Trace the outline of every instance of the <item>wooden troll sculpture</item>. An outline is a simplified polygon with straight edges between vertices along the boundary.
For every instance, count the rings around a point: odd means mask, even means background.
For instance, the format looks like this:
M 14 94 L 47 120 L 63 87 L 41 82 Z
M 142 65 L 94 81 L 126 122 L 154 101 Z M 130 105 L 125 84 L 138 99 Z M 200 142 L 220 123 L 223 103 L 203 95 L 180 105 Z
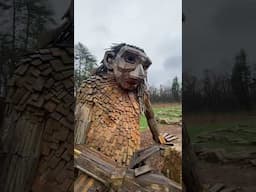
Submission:
M 88 150 L 93 150 L 92 154 L 101 154 L 103 159 L 110 159 L 117 167 L 127 167 L 131 162 L 133 156 L 140 147 L 140 143 L 139 120 L 141 112 L 145 112 L 151 132 L 155 141 L 160 144 L 169 144 L 175 138 L 168 134 L 160 135 L 157 129 L 154 116 L 146 89 L 146 78 L 147 70 L 151 64 L 150 60 L 143 50 L 137 47 L 123 43 L 112 46 L 106 53 L 100 67 L 96 70 L 95 74 L 83 83 L 77 95 L 75 115 L 76 122 L 75 129 L 75 144 L 81 144 L 75 152 L 75 162 L 81 162 L 81 156 L 85 157 L 81 151 L 85 151 L 89 153 Z M 88 191 L 93 191 L 94 187 L 97 186 L 96 182 L 88 184 L 88 174 L 94 178 L 101 180 L 97 175 L 89 174 L 88 168 L 84 169 L 80 163 L 75 164 L 80 170 L 87 175 L 80 175 L 75 184 L 75 191 L 82 191 L 88 188 Z

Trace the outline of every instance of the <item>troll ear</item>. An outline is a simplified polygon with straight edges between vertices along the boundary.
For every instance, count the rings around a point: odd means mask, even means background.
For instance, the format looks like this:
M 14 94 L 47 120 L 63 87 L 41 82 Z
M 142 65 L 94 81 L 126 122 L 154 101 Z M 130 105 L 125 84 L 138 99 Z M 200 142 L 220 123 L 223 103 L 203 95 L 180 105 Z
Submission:
M 115 58 L 115 56 L 114 52 L 110 51 L 106 51 L 104 57 L 103 62 L 108 69 L 111 70 L 113 69 L 113 62 Z

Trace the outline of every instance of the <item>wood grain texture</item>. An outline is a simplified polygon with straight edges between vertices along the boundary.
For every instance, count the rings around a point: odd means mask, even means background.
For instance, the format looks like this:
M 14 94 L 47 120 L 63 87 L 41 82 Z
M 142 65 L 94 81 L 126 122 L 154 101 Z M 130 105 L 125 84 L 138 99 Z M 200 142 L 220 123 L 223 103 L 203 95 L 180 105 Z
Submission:
M 146 172 L 136 175 L 136 169 L 131 169 L 124 166 L 120 168 L 115 161 L 98 151 L 88 147 L 85 145 L 75 145 L 75 159 L 74 163 L 75 167 L 81 171 L 75 182 L 75 192 L 86 191 L 91 191 L 95 192 L 98 191 L 102 192 L 106 191 L 111 192 L 129 192 L 133 191 L 150 192 L 181 192 L 181 186 L 177 183 L 165 177 L 161 174 L 157 174 L 151 173 L 148 169 Z
M 86 132 L 85 140 L 85 144 L 101 152 L 105 155 L 112 158 L 119 165 L 128 165 L 133 153 L 140 147 L 140 138 L 139 125 L 140 111 L 137 99 L 134 93 L 126 91 L 120 88 L 112 75 L 103 75 L 101 76 L 93 76 L 84 82 L 81 88 L 78 92 L 77 99 L 76 110 L 81 112 L 76 114 L 76 116 L 82 116 L 83 110 L 81 109 L 83 105 L 91 106 L 91 112 L 90 126 Z M 84 129 L 79 122 L 76 122 L 76 130 Z M 83 130 L 78 132 L 84 132 Z
M 73 48 L 64 48 L 56 47 L 54 48 L 41 49 L 27 55 L 16 64 L 16 69 L 12 78 L 9 82 L 8 92 L 4 123 L 1 129 L 1 134 L 2 150 L 5 155 L 4 162 L 2 166 L 3 173 L 1 180 L 2 185 L 0 188 L 7 192 L 23 192 L 31 190 L 35 192 L 46 191 L 72 191 L 73 175 L 73 143 L 74 119 L 73 72 Z

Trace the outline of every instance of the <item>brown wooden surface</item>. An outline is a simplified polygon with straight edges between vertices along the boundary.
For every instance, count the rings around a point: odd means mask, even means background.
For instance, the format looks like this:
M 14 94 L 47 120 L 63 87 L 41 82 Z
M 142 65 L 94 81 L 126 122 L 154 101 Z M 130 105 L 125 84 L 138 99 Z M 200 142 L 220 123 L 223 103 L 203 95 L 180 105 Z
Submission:
M 75 148 L 75 154 L 74 163 L 75 167 L 79 169 L 81 171 L 94 178 L 107 186 L 108 185 L 113 182 L 111 181 L 112 177 L 113 178 L 123 177 L 125 172 L 125 168 L 123 168 L 117 167 L 117 163 L 108 157 L 101 153 L 91 148 L 89 148 L 85 145 L 76 145 Z
M 154 141 L 158 142 L 156 143 L 161 143 L 159 139 L 160 133 L 159 135 L 159 131 L 157 127 L 157 123 L 155 119 L 153 109 L 151 104 L 150 99 L 148 94 L 145 94 L 144 100 L 145 106 L 145 114 L 147 121 L 149 127 L 153 137 Z
M 116 162 L 109 158 L 103 154 L 91 148 L 89 148 L 85 145 L 77 145 L 75 148 L 75 167 L 80 170 L 81 174 L 76 180 L 75 186 L 76 192 L 81 191 L 81 188 L 88 190 L 88 184 L 90 179 L 90 185 L 89 189 L 95 190 L 98 187 L 104 189 L 111 189 L 114 191 L 118 191 L 122 192 L 127 191 L 134 191 L 141 190 L 141 192 L 160 192 L 164 191 L 169 192 L 181 192 L 181 186 L 175 182 L 170 180 L 162 175 L 160 174 L 153 174 L 148 170 L 136 176 L 136 169 L 128 169 L 125 167 L 118 167 Z M 84 178 L 82 183 L 81 178 Z M 85 184 L 85 187 L 80 187 Z
M 133 92 L 128 92 L 119 87 L 114 77 L 110 74 L 106 75 L 100 75 L 92 76 L 83 83 L 77 95 L 76 114 L 76 132 L 82 133 L 86 134 L 85 144 L 99 151 L 105 155 L 110 157 L 120 165 L 128 165 L 133 153 L 140 148 L 140 133 L 139 128 L 140 108 L 136 97 Z M 86 131 L 77 131 L 84 129 L 84 123 L 80 123 L 85 116 L 80 115 L 85 112 L 82 108 L 86 109 L 85 105 L 90 106 L 90 122 Z
M 8 90 L 6 109 L 4 123 L 1 129 L 1 138 L 4 145 L 1 150 L 4 152 L 4 163 L 2 164 L 1 191 L 16 192 L 32 190 L 36 192 L 45 191 L 72 191 L 73 175 L 73 115 L 74 111 L 73 84 L 73 48 L 50 48 L 48 49 L 41 49 L 33 53 L 27 55 L 16 64 L 16 69 L 12 78 L 8 84 Z
M 196 166 L 196 157 L 193 151 L 188 133 L 187 134 L 187 130 L 185 126 L 183 126 L 182 131 L 182 142 L 183 140 L 182 147 L 183 145 L 182 152 L 182 175 L 184 187 L 184 192 L 201 192 L 202 190 L 202 188 L 199 177 L 197 173 Z
M 86 192 L 90 190 L 90 192 L 106 192 L 110 191 L 106 187 L 96 180 L 89 176 L 84 174 L 81 174 L 76 180 L 74 184 L 74 192 Z

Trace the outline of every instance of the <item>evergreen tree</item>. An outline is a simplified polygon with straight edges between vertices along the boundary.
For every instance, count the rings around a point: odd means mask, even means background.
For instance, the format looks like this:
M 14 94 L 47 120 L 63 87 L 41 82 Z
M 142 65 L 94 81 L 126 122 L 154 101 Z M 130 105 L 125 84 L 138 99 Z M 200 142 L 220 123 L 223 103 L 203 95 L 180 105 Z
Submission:
M 79 43 L 75 45 L 75 83 L 75 87 L 76 89 L 79 88 L 83 80 L 85 80 L 90 76 L 93 71 L 97 66 L 97 61 L 95 56 L 91 54 L 87 47 L 83 45 L 83 44 L 79 42 Z
M 250 70 L 248 65 L 247 64 L 247 56 L 244 50 L 242 48 L 240 52 L 236 57 L 235 59 L 235 63 L 233 67 L 231 79 L 232 90 L 234 95 L 235 95 L 241 107 L 246 108 L 248 109 L 250 106 L 250 96 L 249 92 L 250 76 Z
M 213 95 L 212 84 L 213 84 L 211 79 L 210 72 L 209 70 L 205 70 L 204 72 L 204 76 L 202 81 L 203 85 L 203 91 L 204 103 L 205 107 L 209 108 L 210 107 L 211 107 L 213 101 L 212 96 Z
M 180 102 L 180 86 L 178 81 L 178 77 L 177 76 L 173 79 L 172 84 L 172 88 L 171 86 L 172 93 L 174 100 Z
M 53 13 L 49 6 L 49 2 L 42 0 L 35 1 L 31 0 L 9 0 L 0 3 L 0 9 L 5 10 L 5 17 L 0 22 L 1 25 L 6 26 L 1 29 L 0 40 L 0 60 L 1 58 L 0 67 L 0 95 L 5 96 L 7 79 L 11 76 L 13 72 L 16 59 L 17 58 L 25 53 L 28 49 L 32 49 L 36 47 L 39 38 L 38 38 L 42 31 L 46 31 L 46 24 L 55 24 L 55 20 L 53 18 Z
M 37 47 L 39 36 L 42 32 L 42 31 L 46 31 L 45 26 L 47 24 L 56 24 L 56 23 L 53 17 L 53 12 L 48 5 L 44 0 L 39 0 L 35 1 L 31 0 L 28 0 L 24 1 L 20 1 L 18 5 L 19 5 L 17 9 L 17 19 L 16 17 L 17 22 L 21 24 L 18 30 L 20 30 L 22 35 L 19 38 L 21 41 L 19 46 L 25 49 Z

